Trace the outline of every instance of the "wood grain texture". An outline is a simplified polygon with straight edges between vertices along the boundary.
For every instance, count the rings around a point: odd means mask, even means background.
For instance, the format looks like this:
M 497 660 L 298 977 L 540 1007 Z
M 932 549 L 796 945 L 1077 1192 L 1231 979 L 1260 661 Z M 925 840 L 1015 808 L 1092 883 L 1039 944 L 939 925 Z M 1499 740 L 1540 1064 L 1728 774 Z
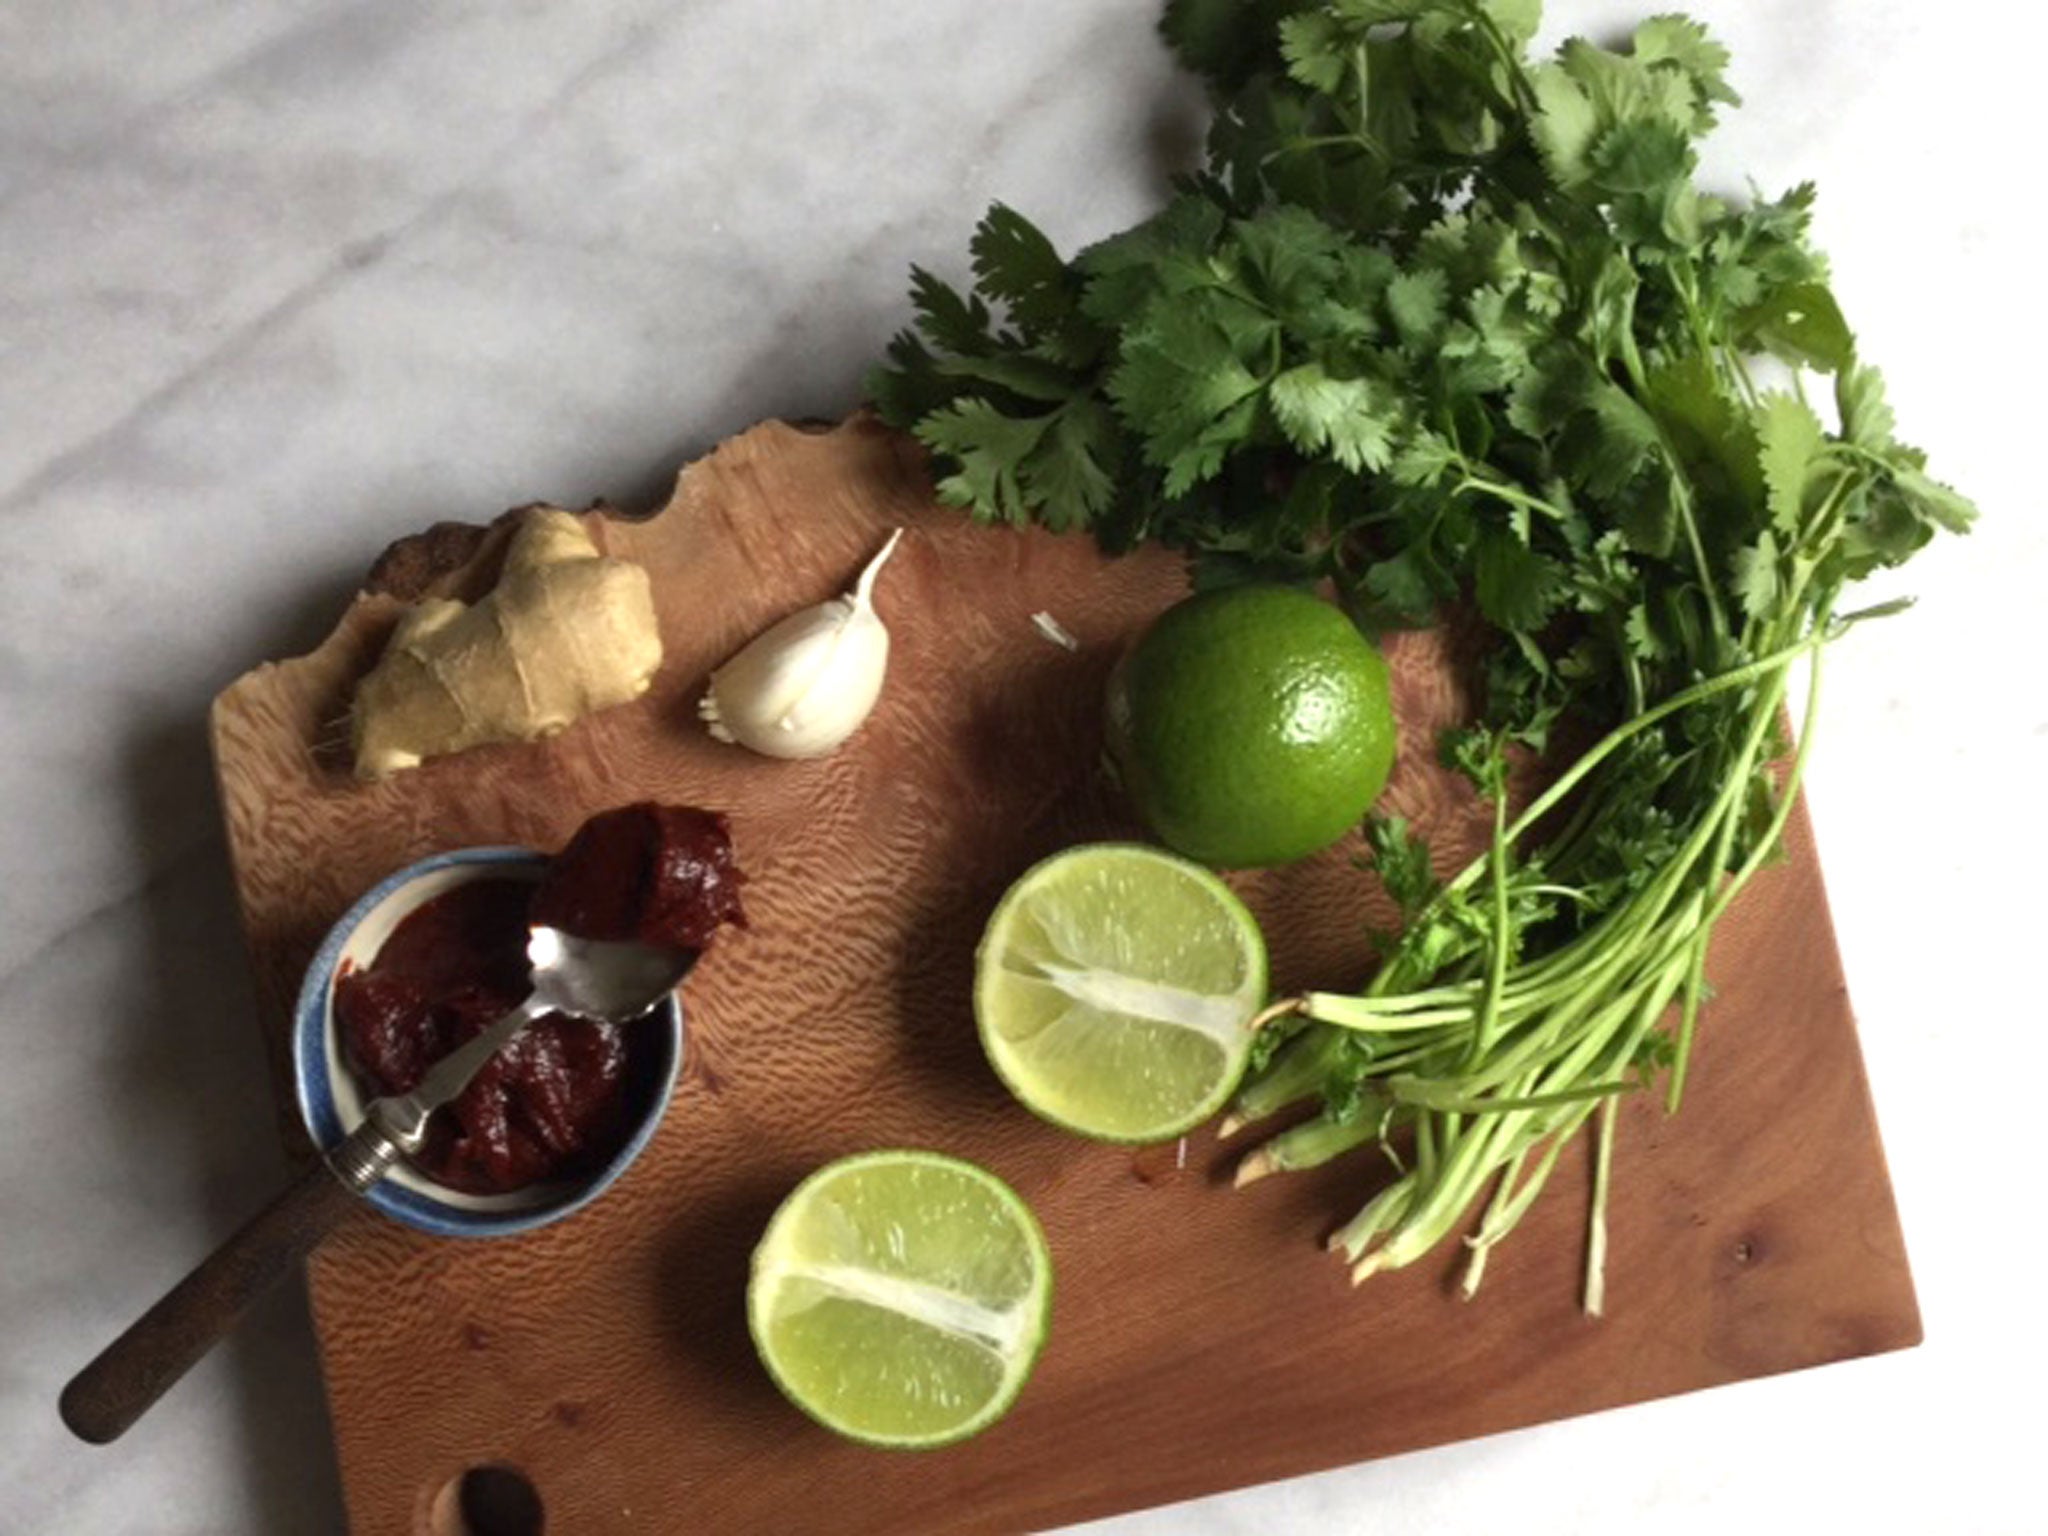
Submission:
M 1179 564 L 1156 550 L 1109 562 L 1082 539 L 974 528 L 932 503 L 916 450 L 860 418 L 826 434 L 758 427 L 685 470 L 672 503 L 651 521 L 603 521 L 600 539 L 652 572 L 669 658 L 651 695 L 538 746 L 486 749 L 366 787 L 321 753 L 399 604 L 389 593 L 360 598 L 319 652 L 242 678 L 215 705 L 216 752 L 248 937 L 274 1042 L 319 936 L 363 889 L 404 862 L 443 847 L 506 840 L 554 848 L 589 811 L 647 795 L 728 810 L 750 884 L 751 930 L 723 939 L 687 984 L 692 1036 L 683 1084 L 649 1151 L 608 1196 L 568 1222 L 516 1240 L 437 1242 L 364 1213 L 313 1261 L 310 1280 L 353 1529 L 365 1536 L 424 1530 L 435 1493 L 480 1462 L 522 1468 L 560 1532 L 973 1531 L 1042 1527 L 1918 1341 L 1918 1317 L 1806 820 L 1793 818 L 1789 862 L 1760 876 L 1719 935 L 1693 1085 L 1677 1120 L 1640 1097 L 1624 1113 L 1614 1190 L 1606 1320 L 1577 1311 L 1587 1166 L 1574 1156 L 1468 1304 L 1448 1291 L 1449 1257 L 1353 1288 L 1319 1240 L 1372 1189 L 1371 1156 L 1231 1192 L 1228 1151 L 1201 1135 L 1176 1152 L 1099 1147 L 1045 1128 L 1010 1100 L 980 1057 L 969 1006 L 972 945 L 1003 887 L 1033 859 L 1080 839 L 1134 833 L 1098 774 L 1100 688 L 1120 647 L 1185 588 Z M 1044 1220 L 1058 1267 L 1052 1339 L 1014 1414 L 975 1442 L 912 1458 L 839 1443 L 783 1403 L 752 1356 L 742 1312 L 747 1256 L 775 1203 L 821 1161 L 885 1144 L 928 1146 L 978 1160 L 1015 1184 Z M 847 750 L 819 763 L 773 763 L 709 741 L 692 714 L 707 671 L 776 616 L 835 593 L 895 525 L 909 530 L 877 594 L 896 646 L 881 706 Z M 1388 913 L 1342 849 L 1298 867 L 1234 879 L 1270 928 L 1278 986 L 1343 984 L 1365 974 L 1364 927 Z M 1437 640 L 1424 634 L 1390 646 L 1404 736 L 1389 803 L 1433 832 L 1447 857 L 1481 837 L 1480 808 L 1433 764 L 1433 733 L 1460 705 Z M 380 564 L 392 591 L 475 590 L 503 536 L 442 535 Z M 1081 640 L 1070 654 L 1031 625 L 1042 609 Z

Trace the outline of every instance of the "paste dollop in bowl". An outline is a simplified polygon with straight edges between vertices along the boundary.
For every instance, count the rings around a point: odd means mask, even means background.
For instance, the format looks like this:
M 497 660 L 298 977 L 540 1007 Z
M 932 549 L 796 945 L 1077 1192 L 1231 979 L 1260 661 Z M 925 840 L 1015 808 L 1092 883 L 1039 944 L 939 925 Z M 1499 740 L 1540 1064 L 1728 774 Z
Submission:
M 436 854 L 400 870 L 366 893 L 332 928 L 307 969 L 291 1034 L 296 1096 L 308 1133 L 324 1153 L 361 1123 L 365 1106 L 382 1091 L 404 1091 L 407 1073 L 457 1043 L 462 1017 L 482 1021 L 517 1002 L 524 989 L 505 968 L 507 942 L 516 957 L 524 941 L 518 887 L 537 888 L 550 867 L 547 856 L 518 847 L 474 847 Z M 672 1096 L 683 1052 L 685 1021 L 673 993 L 651 1013 L 617 1029 L 543 1018 L 487 1068 L 455 1107 L 438 1111 L 421 1154 L 400 1160 L 364 1197 L 388 1217 L 437 1236 L 488 1237 L 525 1232 L 569 1216 L 607 1189 L 646 1147 Z M 565 1129 L 588 1132 L 586 1144 L 563 1156 Z M 445 1033 L 428 1041 L 403 1037 L 415 1025 Z M 477 975 L 446 971 L 470 960 Z

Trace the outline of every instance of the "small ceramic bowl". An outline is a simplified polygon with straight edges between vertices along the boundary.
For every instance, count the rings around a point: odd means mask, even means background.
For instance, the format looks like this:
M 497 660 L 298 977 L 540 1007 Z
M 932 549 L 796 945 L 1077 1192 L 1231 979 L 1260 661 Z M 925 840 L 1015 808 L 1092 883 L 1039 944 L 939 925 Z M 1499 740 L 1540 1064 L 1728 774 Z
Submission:
M 457 885 L 482 877 L 540 880 L 547 860 L 529 849 L 478 846 L 431 856 L 395 873 L 363 896 L 331 929 L 308 970 L 299 996 L 292 1038 L 294 1075 L 301 1116 L 317 1147 L 329 1150 L 360 1124 L 368 1098 L 344 1059 L 333 1018 L 333 991 L 344 962 L 365 969 L 399 923 L 428 900 Z M 684 1024 L 679 1000 L 672 994 L 659 1010 L 630 1027 L 655 1032 L 656 1046 L 641 1057 L 639 1068 L 628 1080 L 631 1131 L 617 1153 L 596 1173 L 573 1181 L 553 1181 L 502 1194 L 476 1195 L 439 1185 L 402 1160 L 364 1195 L 368 1202 L 386 1215 L 419 1230 L 440 1236 L 489 1237 L 528 1231 L 562 1219 L 595 1199 L 621 1175 L 646 1146 L 671 1099 L 683 1052 Z

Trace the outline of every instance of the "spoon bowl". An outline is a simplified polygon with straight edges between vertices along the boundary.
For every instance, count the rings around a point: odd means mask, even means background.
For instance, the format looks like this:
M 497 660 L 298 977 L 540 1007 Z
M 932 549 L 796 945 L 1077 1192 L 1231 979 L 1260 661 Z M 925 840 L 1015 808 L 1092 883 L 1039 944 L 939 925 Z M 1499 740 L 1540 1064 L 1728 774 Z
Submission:
M 637 1020 L 659 1005 L 684 978 L 696 957 L 694 952 L 664 950 L 636 943 L 582 940 L 552 927 L 532 927 L 527 952 L 532 967 L 535 996 L 550 1010 L 621 1025 Z

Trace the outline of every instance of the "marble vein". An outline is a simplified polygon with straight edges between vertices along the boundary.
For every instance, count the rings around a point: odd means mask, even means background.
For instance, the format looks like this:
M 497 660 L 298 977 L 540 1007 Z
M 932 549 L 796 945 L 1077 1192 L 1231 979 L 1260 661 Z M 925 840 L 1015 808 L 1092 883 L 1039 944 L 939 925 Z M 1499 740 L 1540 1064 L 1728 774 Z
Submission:
M 64 446 L 0 494 L 0 513 L 12 511 L 61 481 L 76 465 L 151 419 L 157 411 L 212 375 L 222 364 L 247 354 L 250 344 L 324 296 L 369 264 L 368 255 L 393 248 L 410 234 L 433 225 L 539 138 L 580 98 L 643 54 L 664 26 L 658 14 L 634 21 L 605 49 L 577 69 L 539 105 L 525 112 L 488 152 L 475 156 L 462 174 L 412 212 L 348 241 L 313 273 L 248 318 L 235 322 L 223 338 L 167 379 L 150 387 L 135 405 Z M 337 13 L 262 44 L 218 72 L 222 78 L 257 69 L 288 54 L 303 53 L 323 35 L 362 35 L 361 17 Z M 205 97 L 206 80 L 156 109 L 163 115 Z M 408 8 L 392 5 L 382 9 L 401 14 Z M 718 6 L 699 5 L 699 14 Z

